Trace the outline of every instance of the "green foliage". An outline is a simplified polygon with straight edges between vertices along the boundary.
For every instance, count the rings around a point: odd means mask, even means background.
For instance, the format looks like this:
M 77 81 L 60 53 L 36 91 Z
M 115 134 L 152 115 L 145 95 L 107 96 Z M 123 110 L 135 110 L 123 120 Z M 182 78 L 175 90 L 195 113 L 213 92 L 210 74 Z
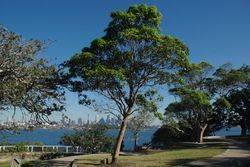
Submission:
M 113 146 L 113 139 L 110 137 L 106 136 L 106 135 L 108 128 L 107 126 L 98 124 L 94 124 L 92 125 L 91 125 L 85 129 L 80 131 L 76 131 L 76 132 L 72 134 L 64 135 L 61 139 L 60 143 L 66 145 L 70 145 L 74 147 L 78 146 L 84 150 L 84 152 L 89 153 L 108 152 L 110 152 Z
M 15 147 L 14 152 L 26 152 L 27 150 L 27 148 L 25 144 L 23 143 L 18 143 L 20 144 L 16 144 Z
M 3 151 L 6 153 L 11 153 L 9 152 L 13 153 L 26 152 L 27 150 L 26 144 L 21 142 L 19 143 L 13 144 L 14 147 L 8 148 L 5 150 Z
M 20 142 L 16 143 L 12 144 L 14 143 L 10 143 L 6 141 L 2 142 L 0 144 L 2 146 L 13 146 L 15 147 L 11 147 L 5 148 L 5 150 L 1 152 L 9 153 L 12 152 L 10 153 L 26 152 L 28 151 L 27 146 L 28 145 L 36 145 L 40 146 L 44 145 L 43 143 L 39 142 Z
M 201 63 L 197 64 L 191 64 L 189 69 L 188 69 L 182 73 L 183 77 L 182 81 L 169 91 L 175 96 L 179 97 L 179 100 L 168 105 L 165 115 L 172 117 L 171 122 L 166 122 L 166 124 L 179 129 L 179 130 L 192 132 L 190 135 L 194 137 L 189 138 L 197 141 L 201 141 L 200 136 L 204 133 L 202 129 L 206 128 L 210 123 L 216 121 L 213 112 L 213 106 L 211 102 L 212 101 L 213 93 L 210 91 L 213 90 L 212 85 L 210 81 L 210 77 L 212 69 L 213 69 L 211 65 L 202 61 Z M 188 129 L 184 127 L 189 127 Z
M 216 93 L 221 94 L 219 95 L 224 96 L 234 89 L 240 89 L 244 88 L 249 87 L 250 81 L 250 69 L 249 65 L 244 65 L 241 67 L 237 69 L 233 68 L 232 64 L 225 64 L 223 65 L 217 69 L 213 75 L 214 77 L 214 85 L 216 85 Z
M 73 77 L 78 77 L 77 81 L 73 82 L 72 86 L 74 91 L 82 92 L 83 91 L 95 91 L 109 97 L 123 100 L 124 105 L 121 109 L 125 110 L 126 106 L 132 106 L 137 97 L 137 93 L 150 84 L 156 84 L 170 82 L 170 78 L 175 76 L 176 73 L 172 70 L 173 68 L 180 69 L 185 68 L 188 64 L 187 55 L 188 57 L 188 48 L 176 38 L 165 36 L 160 32 L 160 27 L 161 15 L 155 7 L 150 7 L 143 5 L 137 5 L 129 8 L 126 12 L 120 11 L 111 14 L 112 20 L 105 31 L 106 35 L 101 38 L 93 40 L 90 46 L 83 49 L 81 53 L 75 55 L 68 61 L 64 64 L 69 68 L 69 75 Z
M 227 98 L 227 99 L 231 106 L 230 110 L 228 114 L 228 118 L 227 125 L 228 127 L 240 125 L 242 129 L 241 134 L 246 136 L 247 132 L 246 133 L 247 129 L 250 130 L 250 90 L 249 88 L 245 88 L 241 90 L 237 90 L 230 92 L 230 93 Z
M 194 141 L 196 140 L 194 135 L 193 134 L 193 129 L 187 124 L 183 124 L 185 123 L 182 122 L 178 123 L 178 126 L 174 126 L 171 124 L 166 124 L 159 128 L 153 135 L 151 142 L 153 147 L 156 148 L 166 148 L 170 147 L 175 144 L 179 142 L 188 141 Z
M 246 132 L 249 127 L 249 105 L 249 95 L 250 73 L 250 69 L 249 65 L 244 65 L 236 70 L 231 64 L 225 64 L 216 70 L 214 74 L 214 85 L 216 85 L 216 89 L 214 89 L 216 93 L 222 97 L 223 101 L 217 101 L 213 104 L 215 104 L 215 110 L 219 113 L 224 113 L 224 118 L 223 122 L 227 128 L 234 126 L 240 125 L 242 129 L 242 135 L 246 135 Z M 226 107 L 218 107 L 218 105 Z
M 135 103 L 136 105 L 134 111 L 135 112 L 140 113 L 136 116 L 139 117 L 145 114 L 145 116 L 152 116 L 152 114 L 157 118 L 160 120 L 162 120 L 162 115 L 158 110 L 158 103 L 163 101 L 163 97 L 157 94 L 159 93 L 155 90 L 157 89 L 150 89 L 143 94 L 138 94 Z
M 212 66 L 204 62 L 197 64 L 191 64 L 189 69 L 182 72 L 183 78 L 174 88 L 170 90 L 171 93 L 178 96 L 179 100 L 168 105 L 165 115 L 167 116 L 166 124 L 179 129 L 184 130 L 180 127 L 180 123 L 190 126 L 194 133 L 193 135 L 198 137 L 197 133 L 202 130 L 202 127 L 206 127 L 206 133 L 214 132 L 225 126 L 229 127 L 232 125 L 242 124 L 242 120 L 236 113 L 244 108 L 244 104 L 240 99 L 247 101 L 247 96 L 234 94 L 235 92 L 246 89 L 249 85 L 250 78 L 249 80 L 250 73 L 249 66 L 243 66 L 238 69 L 233 69 L 230 64 L 226 64 L 220 67 L 214 72 Z M 238 109 L 234 109 L 234 102 L 241 104 Z M 237 95 L 230 101 L 229 99 L 230 94 L 233 95 Z M 243 124 L 246 128 L 246 123 Z M 236 112 L 232 110 L 238 110 Z M 237 124 L 233 124 L 234 121 Z
M 19 35 L 4 28 L 0 25 L 0 60 L 1 64 L 0 71 L 0 108 L 4 110 L 11 109 L 15 111 L 19 109 L 25 110 L 31 113 L 32 119 L 35 119 L 38 123 L 42 122 L 47 121 L 47 116 L 51 114 L 54 111 L 61 111 L 63 108 L 64 92 L 59 85 L 63 83 L 60 77 L 58 69 L 53 65 L 49 64 L 46 60 L 37 57 L 45 48 L 45 44 L 38 40 L 25 40 Z

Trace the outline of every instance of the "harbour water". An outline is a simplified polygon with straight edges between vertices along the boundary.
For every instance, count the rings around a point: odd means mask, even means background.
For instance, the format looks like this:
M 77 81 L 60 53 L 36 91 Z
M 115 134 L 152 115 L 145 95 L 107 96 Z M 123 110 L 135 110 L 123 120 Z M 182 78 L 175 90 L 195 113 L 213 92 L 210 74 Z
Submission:
M 74 132 L 73 130 L 69 129 L 35 129 L 31 131 L 23 130 L 16 134 L 2 133 L 0 135 L 0 142 L 6 141 L 10 143 L 27 142 L 40 142 L 47 145 L 58 145 L 61 137 L 65 134 L 69 134 Z M 151 138 L 153 134 L 157 129 L 153 128 L 149 129 L 147 129 L 141 132 L 140 137 L 138 143 L 140 145 L 147 142 L 150 142 Z M 127 131 L 125 137 L 124 143 L 125 145 L 124 149 L 132 149 L 134 144 L 132 134 L 130 131 Z M 116 137 L 119 131 L 115 130 L 111 130 L 107 132 L 109 136 Z
M 23 130 L 16 134 L 2 133 L 0 135 L 0 142 L 4 141 L 8 141 L 9 143 L 26 142 L 40 142 L 47 145 L 58 145 L 61 137 L 65 134 L 71 133 L 75 132 L 73 130 L 69 129 L 35 129 L 31 131 L 29 131 Z M 155 128 L 150 128 L 152 129 L 147 129 L 141 132 L 140 137 L 138 143 L 140 145 L 144 144 L 142 143 L 150 142 L 154 132 L 158 129 Z M 220 136 L 233 135 L 240 135 L 240 129 L 239 127 L 235 127 L 228 130 L 224 129 L 220 130 L 214 134 Z M 133 147 L 133 139 L 131 131 L 127 131 L 125 137 L 124 143 L 125 145 L 125 149 L 132 149 Z M 109 137 L 110 136 L 116 137 L 116 136 L 118 132 L 117 130 L 112 130 L 108 131 L 108 133 Z

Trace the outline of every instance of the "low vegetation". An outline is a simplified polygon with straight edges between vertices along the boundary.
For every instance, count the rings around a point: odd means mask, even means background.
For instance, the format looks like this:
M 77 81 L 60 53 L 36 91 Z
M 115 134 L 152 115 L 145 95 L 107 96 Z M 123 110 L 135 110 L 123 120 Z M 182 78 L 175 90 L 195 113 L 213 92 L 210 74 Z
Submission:
M 60 143 L 64 145 L 70 145 L 74 147 L 78 147 L 86 153 L 92 153 L 107 152 L 111 152 L 113 145 L 113 138 L 106 135 L 108 128 L 109 127 L 104 125 L 98 124 L 93 124 L 83 130 L 79 130 L 72 134 L 67 134 L 62 137 Z

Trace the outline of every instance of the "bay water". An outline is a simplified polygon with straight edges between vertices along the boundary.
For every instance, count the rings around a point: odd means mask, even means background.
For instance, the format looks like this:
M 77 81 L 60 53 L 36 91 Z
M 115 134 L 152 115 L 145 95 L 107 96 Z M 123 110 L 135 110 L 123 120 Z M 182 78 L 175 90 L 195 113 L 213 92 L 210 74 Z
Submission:
M 47 145 L 59 145 L 60 138 L 65 134 L 69 134 L 74 132 L 74 130 L 70 129 L 35 129 L 31 131 L 23 130 L 16 134 L 4 133 L 0 133 L 0 142 L 7 141 L 10 143 L 27 142 L 40 142 Z M 138 145 L 142 145 L 144 143 L 150 142 L 153 135 L 157 128 L 151 128 L 149 129 L 143 130 L 140 134 L 139 140 L 138 141 Z M 235 127 L 228 130 L 224 129 L 220 129 L 222 130 L 216 132 L 215 135 L 219 136 L 234 135 L 240 135 L 240 129 L 239 127 Z M 124 141 L 125 147 L 124 149 L 133 149 L 134 142 L 132 132 L 128 130 L 127 130 Z M 116 137 L 118 133 L 118 130 L 114 129 L 115 130 L 109 130 L 108 133 L 109 136 Z

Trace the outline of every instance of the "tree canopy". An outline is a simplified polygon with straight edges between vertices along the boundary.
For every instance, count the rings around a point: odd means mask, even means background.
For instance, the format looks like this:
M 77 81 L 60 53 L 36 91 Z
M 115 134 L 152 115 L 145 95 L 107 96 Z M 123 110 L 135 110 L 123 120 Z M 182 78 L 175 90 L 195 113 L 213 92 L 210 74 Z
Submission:
M 41 41 L 32 39 L 30 40 L 25 40 L 19 35 L 13 32 L 12 32 L 1 26 L 0 29 L 0 104 L 1 110 L 14 110 L 14 112 L 18 109 L 24 110 L 29 112 L 31 116 L 31 120 L 41 123 L 41 122 L 48 121 L 48 116 L 54 111 L 61 111 L 63 108 L 64 92 L 60 85 L 60 76 L 58 70 L 55 65 L 51 65 L 44 59 L 37 57 L 45 48 L 45 44 Z
M 227 100 L 230 104 L 230 109 L 227 114 L 226 125 L 226 127 L 230 128 L 231 127 L 238 126 L 238 124 L 241 128 L 241 135 L 245 136 L 246 134 L 247 136 L 247 130 L 250 130 L 250 92 L 249 88 L 245 88 L 240 90 L 235 90 L 231 91 L 229 95 L 226 98 Z
M 218 68 L 214 74 L 214 84 L 217 88 L 215 90 L 216 94 L 222 97 L 222 100 L 223 98 L 225 102 L 227 102 L 230 107 L 226 110 L 222 108 L 218 107 L 216 109 L 217 113 L 224 113 L 224 126 L 228 128 L 239 125 L 241 128 L 241 133 L 242 135 L 246 135 L 247 129 L 249 129 L 249 105 L 250 73 L 250 69 L 249 65 L 244 65 L 239 68 L 235 68 L 230 64 L 226 64 Z
M 213 68 L 210 64 L 203 62 L 191 65 L 189 70 L 186 71 L 183 75 L 183 81 L 170 90 L 170 92 L 179 97 L 179 101 L 174 102 L 169 104 L 166 110 L 166 115 L 170 114 L 171 115 L 176 118 L 180 122 L 177 124 L 186 124 L 190 128 L 189 132 L 193 133 L 189 136 L 196 136 L 193 138 L 197 141 L 202 142 L 204 133 L 206 129 L 215 124 L 220 124 L 221 119 L 224 118 L 222 114 L 218 112 L 219 110 L 216 110 L 217 112 L 215 112 L 214 108 L 219 107 L 222 109 L 229 108 L 229 104 L 222 98 L 215 93 L 214 93 L 217 89 L 214 84 L 214 79 L 212 78 L 213 72 Z

